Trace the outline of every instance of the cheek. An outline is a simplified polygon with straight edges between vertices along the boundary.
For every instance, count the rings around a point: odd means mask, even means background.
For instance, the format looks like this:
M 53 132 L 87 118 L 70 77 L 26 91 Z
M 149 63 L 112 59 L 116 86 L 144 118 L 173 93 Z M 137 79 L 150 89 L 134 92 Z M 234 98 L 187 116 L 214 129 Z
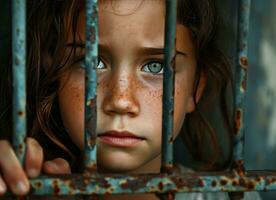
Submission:
M 66 129 L 68 133 L 73 140 L 74 141 L 76 141 L 77 146 L 81 147 L 82 146 L 82 142 L 84 126 L 84 91 L 83 82 L 81 81 L 72 81 L 71 78 L 69 80 L 61 90 L 58 95 L 60 111 L 63 122 Z
M 187 80 L 186 76 L 176 76 L 175 89 L 175 93 L 174 112 L 174 135 L 177 136 L 183 124 L 185 117 L 187 104 L 189 96 L 190 90 L 189 92 L 189 88 L 187 84 Z
M 148 122 L 152 122 L 153 129 L 154 129 L 158 130 L 155 132 L 161 132 L 162 116 L 162 92 L 163 94 L 162 88 L 158 89 L 148 89 L 141 93 L 139 96 L 141 104 L 141 110 L 144 114 L 145 112 L 145 123 Z

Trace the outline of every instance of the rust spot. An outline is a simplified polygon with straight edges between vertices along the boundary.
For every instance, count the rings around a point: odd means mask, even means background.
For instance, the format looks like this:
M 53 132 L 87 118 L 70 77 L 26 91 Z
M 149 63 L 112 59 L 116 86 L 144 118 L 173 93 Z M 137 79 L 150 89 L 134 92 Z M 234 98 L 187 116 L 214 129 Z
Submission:
M 242 113 L 241 109 L 237 109 L 236 111 L 235 126 L 235 132 L 233 132 L 237 135 L 239 133 L 241 126 L 241 119 Z
M 87 143 L 88 141 L 88 146 L 92 147 L 95 146 L 96 142 L 96 139 L 94 137 L 90 137 L 89 139 L 88 137 Z
M 223 179 L 220 180 L 220 185 L 224 186 L 229 182 L 227 180 Z
M 241 66 L 243 69 L 247 69 L 248 67 L 248 58 L 244 56 L 243 56 L 239 58 L 241 59 L 240 60 Z
M 89 105 L 90 109 L 94 109 L 92 108 L 95 107 L 95 103 L 94 99 L 92 99 L 89 101 Z
M 247 86 L 247 75 L 245 74 L 242 81 L 241 86 L 244 91 L 246 90 Z
M 203 180 L 199 180 L 199 185 L 200 187 L 204 187 L 204 185 L 205 185 Z
M 125 189 L 128 188 L 129 185 L 127 181 L 122 183 L 121 184 L 121 188 Z
M 234 186 L 234 187 L 238 185 L 238 181 L 234 180 L 233 179 L 232 186 Z
M 217 185 L 217 181 L 213 180 L 211 184 L 213 186 L 211 187 L 216 187 Z
M 22 117 L 24 114 L 24 112 L 20 111 L 18 111 L 17 115 L 18 113 L 18 116 Z
M 24 147 L 23 144 L 19 144 L 18 148 L 18 152 L 19 154 L 23 154 L 23 152 L 24 148 L 22 147 Z
M 244 164 L 243 160 L 237 160 L 233 162 L 232 169 L 234 169 L 236 172 L 237 174 L 238 172 L 239 176 L 243 176 L 245 175 L 245 171 Z
M 106 180 L 104 180 L 103 183 L 103 187 L 107 189 L 107 188 L 111 187 L 111 184 Z
M 268 178 L 268 183 L 271 184 L 275 182 L 276 180 L 275 178 L 270 178 L 269 180 Z
M 43 185 L 41 181 L 39 181 L 35 183 L 35 187 L 37 188 L 41 188 Z
M 52 186 L 54 190 L 54 194 L 59 194 L 61 190 L 60 189 L 59 184 L 58 186 L 58 182 L 59 181 L 55 180 L 52 182 Z
M 244 179 L 242 178 L 240 178 L 239 181 L 239 185 L 242 186 L 246 186 L 246 183 Z
M 162 172 L 171 173 L 173 172 L 173 165 L 171 164 L 166 164 L 168 165 L 163 165 L 161 166 L 161 170 Z
M 170 137 L 169 142 L 171 145 L 173 142 L 173 137 Z
M 255 188 L 255 184 L 252 182 L 248 182 L 247 187 L 247 188 L 251 190 Z
M 161 192 L 163 189 L 163 183 L 161 182 L 159 182 L 158 187 Z

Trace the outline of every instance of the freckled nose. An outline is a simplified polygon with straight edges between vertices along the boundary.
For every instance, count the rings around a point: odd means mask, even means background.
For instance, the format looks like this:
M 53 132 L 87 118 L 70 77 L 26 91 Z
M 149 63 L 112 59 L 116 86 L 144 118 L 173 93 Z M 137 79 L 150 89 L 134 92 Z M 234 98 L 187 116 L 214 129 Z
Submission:
M 131 117 L 134 117 L 138 115 L 140 111 L 139 103 L 136 98 L 135 96 L 136 90 L 132 81 L 126 78 L 124 79 L 110 80 L 110 83 L 107 91 L 106 92 L 105 97 L 103 101 L 103 111 L 108 115 L 127 115 Z

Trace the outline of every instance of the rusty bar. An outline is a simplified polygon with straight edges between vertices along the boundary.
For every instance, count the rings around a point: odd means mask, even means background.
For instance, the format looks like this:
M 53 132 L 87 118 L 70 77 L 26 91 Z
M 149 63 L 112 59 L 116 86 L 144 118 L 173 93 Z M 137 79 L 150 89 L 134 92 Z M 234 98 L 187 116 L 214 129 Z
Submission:
M 243 174 L 245 170 L 243 158 L 244 156 L 244 141 L 245 133 L 244 116 L 245 100 L 247 79 L 248 63 L 247 50 L 248 52 L 248 36 L 249 30 L 250 12 L 251 0 L 239 0 L 238 9 L 238 17 L 237 40 L 237 62 L 235 74 L 236 83 L 235 92 L 235 114 L 234 112 L 235 120 L 235 126 L 233 150 L 233 162 L 232 169 L 238 173 Z M 242 192 L 233 192 L 228 194 L 231 200 L 238 200 L 243 199 L 244 196 Z
M 12 58 L 13 80 L 13 146 L 19 161 L 23 164 L 26 149 L 25 145 L 26 129 L 26 67 L 26 8 L 26 4 L 25 0 L 13 0 L 12 3 Z
M 175 74 L 174 74 L 175 56 L 176 29 L 177 7 L 177 0 L 166 0 L 166 6 L 165 29 L 165 59 L 164 64 L 165 62 L 163 81 L 163 103 L 162 126 L 162 162 L 161 171 L 168 173 L 172 171 L 173 165 L 173 125 L 174 103 L 174 84 Z
M 239 0 L 238 24 L 237 55 L 237 65 L 235 79 L 236 77 L 235 100 L 235 131 L 233 157 L 234 155 L 234 163 L 233 168 L 239 172 L 239 173 L 243 173 L 244 169 L 243 163 L 244 145 L 244 136 L 245 132 L 244 119 L 244 110 L 245 98 L 247 75 L 248 63 L 247 59 L 248 39 L 249 26 L 250 10 L 251 0 Z
M 78 174 L 57 176 L 41 176 L 40 178 L 32 179 L 30 181 L 32 187 L 30 195 L 81 195 L 93 195 L 116 194 L 151 193 L 157 193 L 159 194 L 181 192 L 229 192 L 252 191 L 267 191 L 276 190 L 276 171 L 250 171 L 241 177 L 238 173 L 231 172 L 223 173 L 214 172 L 204 173 L 190 173 L 178 175 L 172 174 L 143 174 L 127 176 L 123 175 L 106 175 L 92 174 L 88 176 Z
M 86 71 L 85 82 L 86 86 L 85 93 L 85 139 L 84 162 L 85 168 L 91 171 L 96 171 L 97 167 L 96 160 L 96 126 L 97 116 L 96 107 L 96 103 L 97 93 L 96 95 L 97 87 L 97 75 L 96 70 L 98 59 L 98 7 L 97 0 L 86 0 L 86 46 L 85 67 Z

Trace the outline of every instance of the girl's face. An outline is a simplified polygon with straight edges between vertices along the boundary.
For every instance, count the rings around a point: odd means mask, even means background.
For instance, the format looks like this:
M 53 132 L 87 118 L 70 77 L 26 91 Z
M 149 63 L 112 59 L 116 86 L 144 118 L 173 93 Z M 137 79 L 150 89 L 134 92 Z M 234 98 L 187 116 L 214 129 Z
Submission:
M 98 114 L 97 131 L 98 163 L 100 171 L 117 172 L 158 172 L 160 167 L 161 149 L 162 93 L 164 46 L 164 20 L 165 6 L 163 1 L 154 0 L 138 1 L 117 0 L 99 3 L 99 57 L 98 70 L 97 109 Z M 175 96 L 174 127 L 174 136 L 179 133 L 185 117 L 185 113 L 193 111 L 194 107 L 193 96 L 193 87 L 196 65 L 195 52 L 190 32 L 185 26 L 178 24 L 177 28 Z M 71 138 L 82 149 L 84 145 L 83 135 L 84 129 L 84 72 L 81 62 L 74 62 L 72 73 L 68 73 L 69 77 L 63 77 L 59 95 L 60 112 L 65 126 Z M 78 43 L 85 43 L 85 16 L 84 12 L 80 14 L 78 25 Z M 84 54 L 84 49 L 77 49 L 77 56 Z M 73 37 L 69 37 L 68 44 L 72 43 Z

